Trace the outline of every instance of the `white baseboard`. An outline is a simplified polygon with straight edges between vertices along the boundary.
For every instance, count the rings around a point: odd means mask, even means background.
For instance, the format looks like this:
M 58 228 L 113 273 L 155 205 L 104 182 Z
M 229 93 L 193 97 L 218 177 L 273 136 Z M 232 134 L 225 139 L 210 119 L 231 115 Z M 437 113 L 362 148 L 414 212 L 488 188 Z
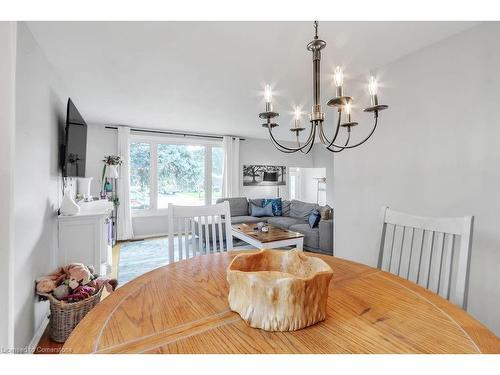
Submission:
M 36 349 L 41 338 L 47 327 L 49 323 L 49 318 L 50 317 L 46 316 L 36 331 L 29 345 L 29 353 L 33 353 Z

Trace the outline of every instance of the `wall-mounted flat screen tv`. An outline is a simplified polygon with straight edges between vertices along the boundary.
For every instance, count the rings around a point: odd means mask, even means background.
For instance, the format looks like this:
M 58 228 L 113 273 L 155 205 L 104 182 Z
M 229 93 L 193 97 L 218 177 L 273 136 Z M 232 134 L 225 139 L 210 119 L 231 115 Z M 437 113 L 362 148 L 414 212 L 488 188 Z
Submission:
M 65 132 L 65 155 L 63 171 L 63 175 L 66 177 L 85 177 L 86 158 L 87 138 L 87 125 L 74 104 L 69 97 L 67 107 L 67 112 Z

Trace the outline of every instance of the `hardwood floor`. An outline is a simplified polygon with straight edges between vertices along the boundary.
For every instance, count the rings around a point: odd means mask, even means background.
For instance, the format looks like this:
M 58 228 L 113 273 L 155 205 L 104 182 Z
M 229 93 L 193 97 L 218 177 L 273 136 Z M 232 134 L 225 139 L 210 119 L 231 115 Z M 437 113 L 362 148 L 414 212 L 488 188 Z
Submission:
M 35 349 L 34 354 L 59 354 L 64 344 L 65 343 L 59 343 L 52 340 L 49 335 L 48 326 Z M 112 278 L 117 278 L 117 274 L 119 261 L 120 247 L 124 242 L 115 244 L 112 250 L 112 259 L 113 265 L 110 276 Z M 102 299 L 106 298 L 109 294 L 105 289 L 102 295 Z

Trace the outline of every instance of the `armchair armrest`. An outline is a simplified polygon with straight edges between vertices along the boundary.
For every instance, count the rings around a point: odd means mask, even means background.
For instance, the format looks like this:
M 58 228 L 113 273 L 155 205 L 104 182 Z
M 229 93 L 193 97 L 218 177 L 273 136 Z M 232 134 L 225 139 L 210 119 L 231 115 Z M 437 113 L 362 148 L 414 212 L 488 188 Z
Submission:
M 321 220 L 319 223 L 319 248 L 323 251 L 333 256 L 333 219 L 328 220 Z

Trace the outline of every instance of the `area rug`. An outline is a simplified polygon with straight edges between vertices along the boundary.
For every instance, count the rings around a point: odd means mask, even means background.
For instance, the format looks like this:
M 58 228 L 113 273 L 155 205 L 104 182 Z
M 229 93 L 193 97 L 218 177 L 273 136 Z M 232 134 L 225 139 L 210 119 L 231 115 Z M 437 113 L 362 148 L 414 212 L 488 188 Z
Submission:
M 120 286 L 137 277 L 152 270 L 165 265 L 169 263 L 168 242 L 168 238 L 159 238 L 146 240 L 128 242 L 121 245 L 120 250 L 118 273 L 118 281 Z M 174 256 L 177 260 L 180 258 L 177 250 Z

